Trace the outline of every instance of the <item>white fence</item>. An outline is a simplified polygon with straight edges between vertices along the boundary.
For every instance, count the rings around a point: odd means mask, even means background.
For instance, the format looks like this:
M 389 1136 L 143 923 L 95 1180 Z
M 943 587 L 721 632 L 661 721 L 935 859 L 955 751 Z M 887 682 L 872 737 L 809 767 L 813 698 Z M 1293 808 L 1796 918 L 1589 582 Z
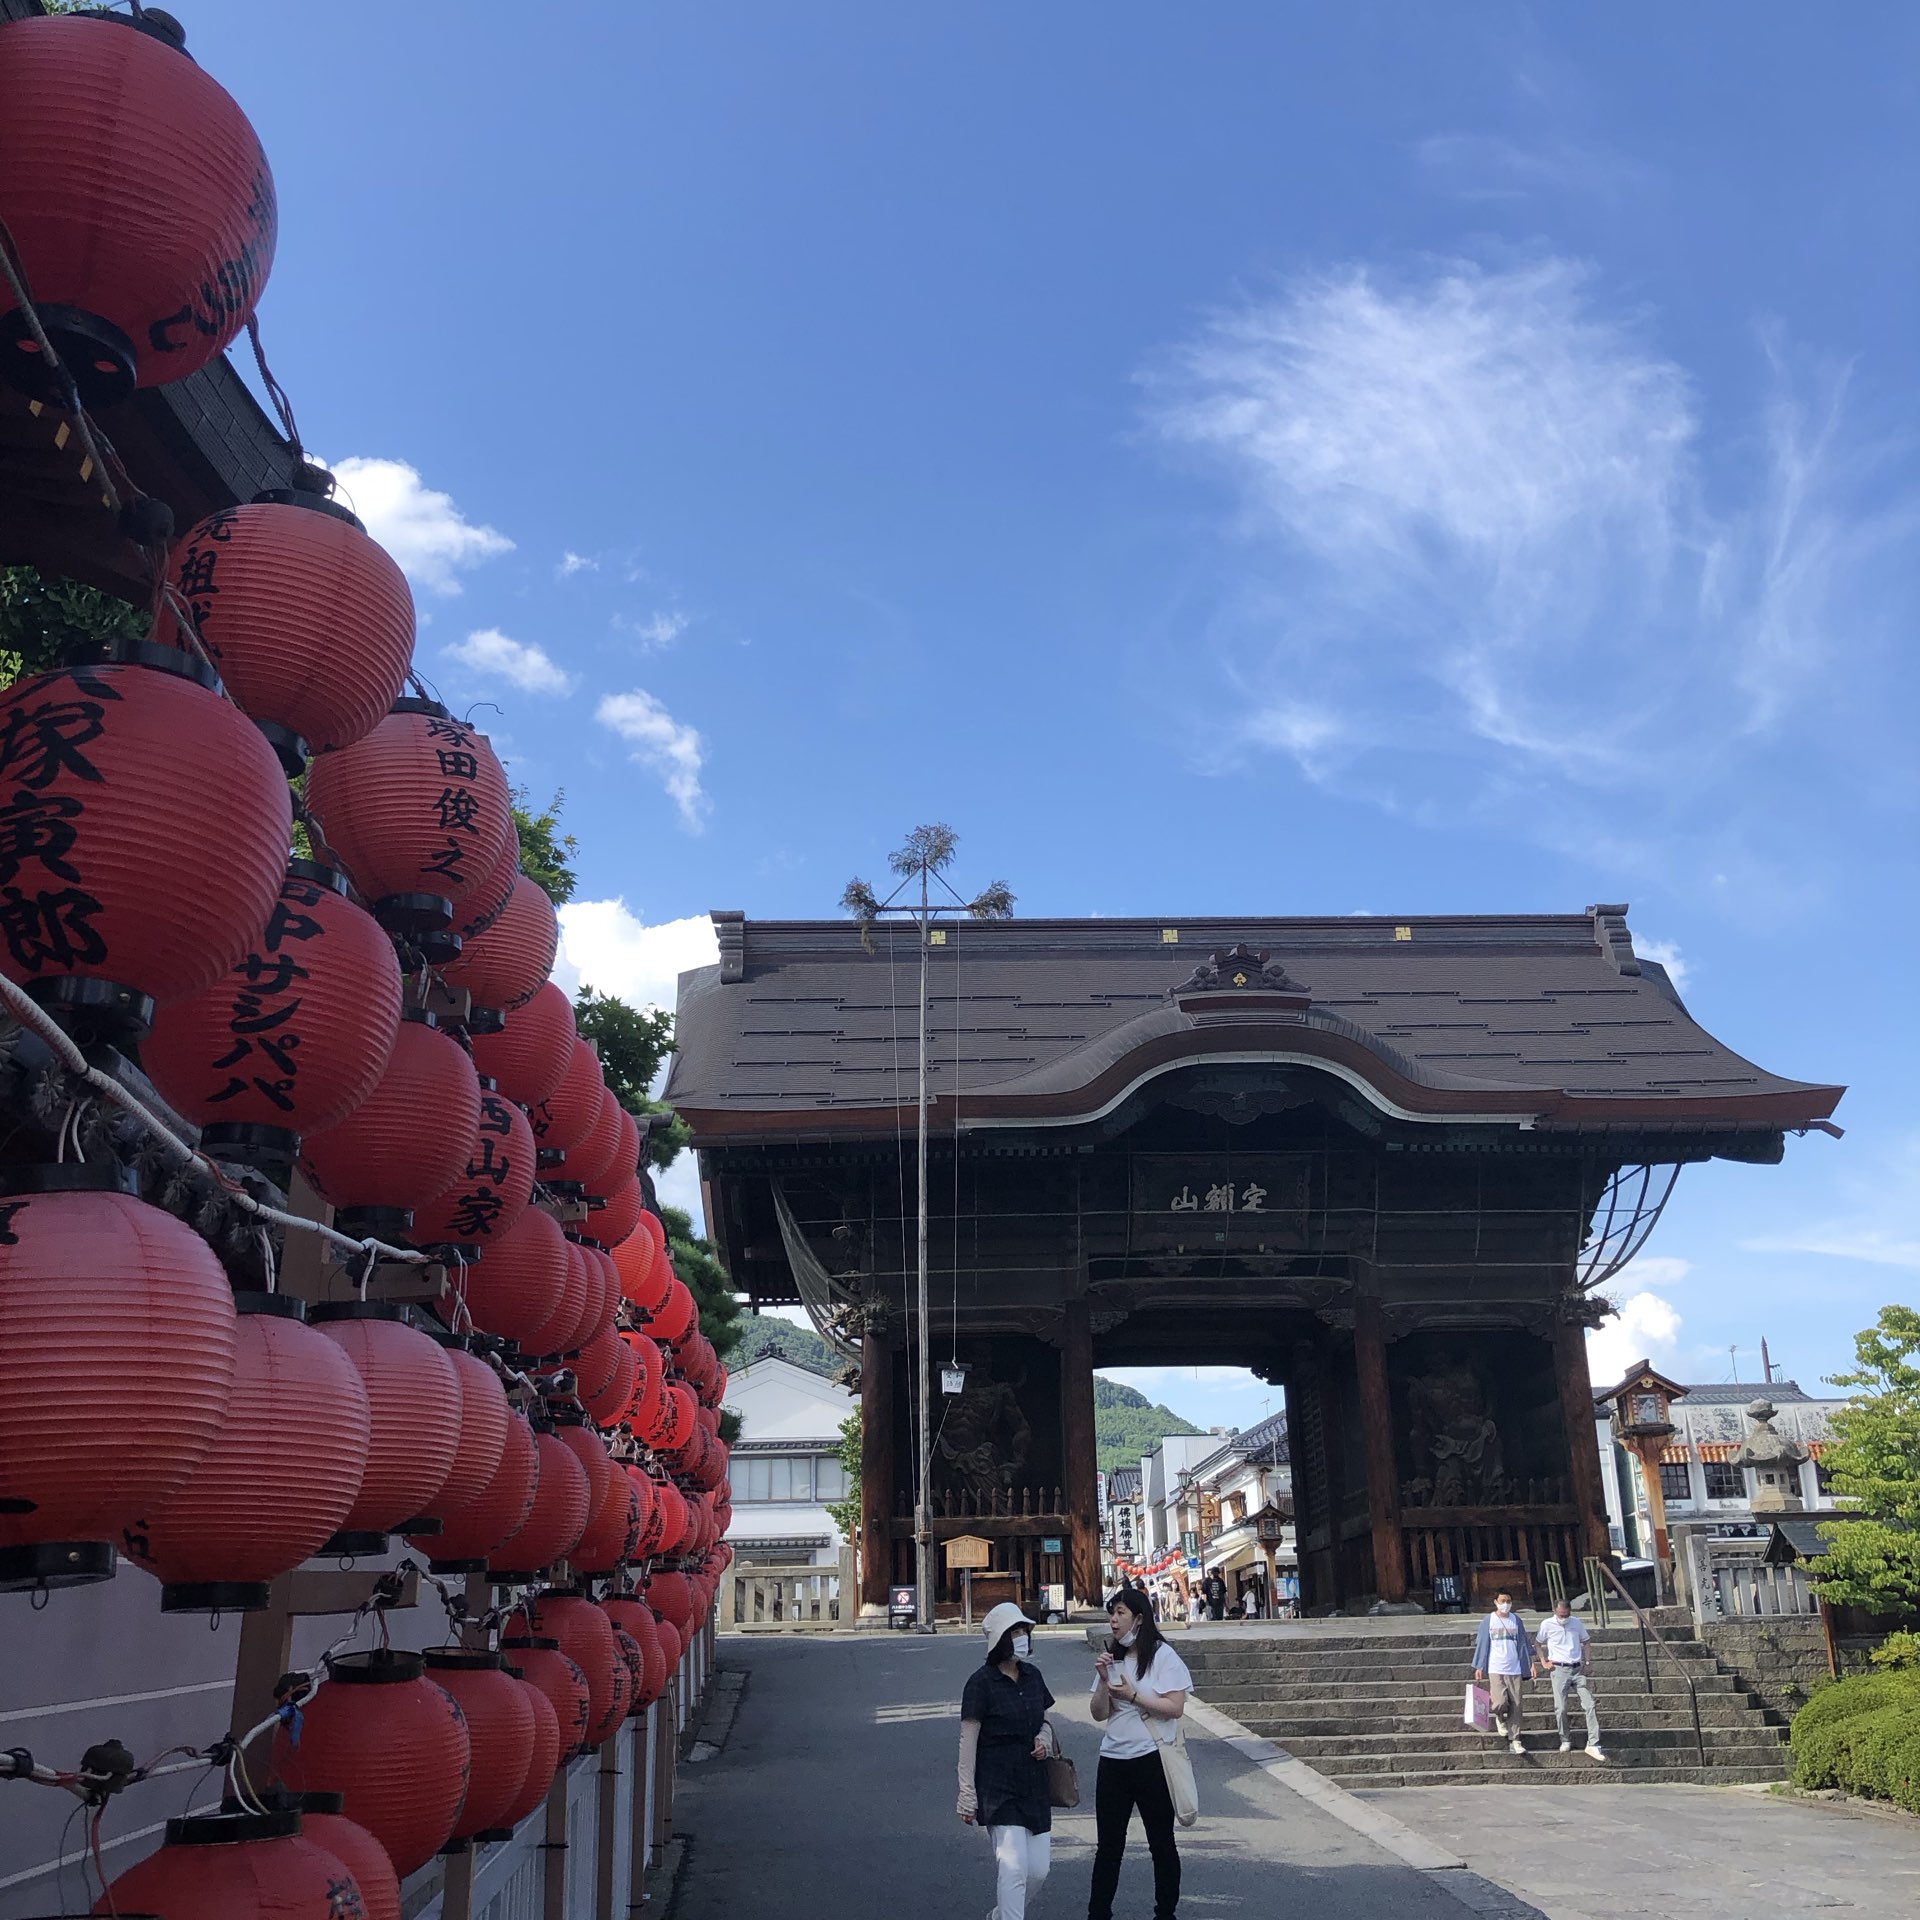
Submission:
M 845 1602 L 854 1592 L 849 1556 L 844 1553 L 839 1566 L 830 1568 L 755 1565 L 737 1560 L 727 1575 L 719 1630 L 730 1632 L 821 1631 L 852 1625 Z

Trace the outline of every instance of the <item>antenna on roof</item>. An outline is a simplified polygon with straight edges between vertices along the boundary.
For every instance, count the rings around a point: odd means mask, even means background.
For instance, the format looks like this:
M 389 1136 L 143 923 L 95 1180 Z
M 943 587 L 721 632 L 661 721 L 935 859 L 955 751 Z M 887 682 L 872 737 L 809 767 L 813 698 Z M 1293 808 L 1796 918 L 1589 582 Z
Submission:
M 1760 1349 L 1763 1365 L 1763 1379 L 1766 1384 L 1772 1384 L 1773 1378 L 1772 1367 L 1767 1340 L 1763 1335 L 1760 1345 Z
M 1739 1379 L 1737 1363 L 1737 1346 L 1731 1343 L 1729 1347 L 1730 1363 L 1732 1370 L 1731 1378 L 1736 1384 Z

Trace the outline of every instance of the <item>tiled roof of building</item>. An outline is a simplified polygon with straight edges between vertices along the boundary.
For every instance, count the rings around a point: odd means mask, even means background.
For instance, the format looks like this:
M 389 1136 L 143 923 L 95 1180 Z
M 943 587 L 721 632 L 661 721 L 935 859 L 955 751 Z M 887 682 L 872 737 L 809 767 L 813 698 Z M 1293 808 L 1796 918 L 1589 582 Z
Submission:
M 1120 1468 L 1112 1471 L 1108 1476 L 1109 1498 L 1114 1501 L 1136 1501 L 1141 1495 L 1141 1474 L 1139 1468 Z
M 1742 1058 L 1694 1023 L 1659 964 L 1634 957 L 1622 907 L 1572 915 L 1384 919 L 1016 920 L 951 924 L 932 960 L 930 1085 L 948 1114 L 957 1094 L 967 1121 L 1060 1122 L 1106 1110 L 1142 1079 L 1175 1063 L 1249 1052 L 1323 1066 L 1413 1118 L 1506 1118 L 1534 1125 L 1758 1129 L 1805 1125 L 1830 1113 L 1842 1089 L 1783 1079 Z M 919 937 L 911 925 L 758 921 L 716 913 L 721 963 L 681 975 L 677 1043 L 667 1095 L 705 1138 L 885 1127 L 915 1094 Z

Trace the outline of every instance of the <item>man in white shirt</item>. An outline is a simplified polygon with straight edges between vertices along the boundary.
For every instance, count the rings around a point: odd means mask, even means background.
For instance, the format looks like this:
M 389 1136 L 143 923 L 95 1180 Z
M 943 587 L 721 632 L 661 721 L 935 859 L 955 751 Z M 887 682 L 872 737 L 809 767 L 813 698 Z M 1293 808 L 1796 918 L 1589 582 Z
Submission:
M 1518 1755 L 1525 1751 L 1520 1732 L 1523 1707 L 1522 1687 L 1533 1666 L 1531 1645 L 1520 1615 L 1515 1611 L 1511 1594 L 1504 1590 L 1496 1593 L 1494 1610 L 1479 1625 L 1474 1656 L 1474 1679 L 1489 1689 L 1494 1730 L 1506 1738 L 1511 1752 Z
M 1541 1625 L 1537 1637 L 1539 1655 L 1551 1674 L 1560 1752 L 1570 1752 L 1567 1695 L 1570 1688 L 1577 1688 L 1585 1716 L 1587 1733 L 1586 1756 L 1604 1764 L 1608 1758 L 1602 1749 L 1598 1717 L 1590 1682 L 1591 1660 L 1591 1634 L 1585 1622 L 1572 1614 L 1570 1604 L 1564 1599 L 1556 1604 L 1553 1614 Z

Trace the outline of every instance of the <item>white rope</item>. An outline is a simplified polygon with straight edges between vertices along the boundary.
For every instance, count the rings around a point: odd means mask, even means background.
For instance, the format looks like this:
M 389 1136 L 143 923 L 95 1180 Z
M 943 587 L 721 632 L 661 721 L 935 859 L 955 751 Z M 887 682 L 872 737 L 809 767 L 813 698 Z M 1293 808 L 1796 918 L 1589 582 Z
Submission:
M 83 1080 L 107 1100 L 122 1109 L 182 1165 L 202 1165 L 220 1184 L 225 1196 L 237 1206 L 264 1221 L 314 1234 L 343 1249 L 413 1264 L 426 1263 L 427 1256 L 414 1250 L 397 1247 L 373 1238 L 355 1239 L 326 1225 L 268 1205 L 233 1184 L 210 1157 L 183 1141 L 137 1096 L 108 1075 L 92 1066 L 76 1043 L 18 984 L 0 975 L 0 998 L 14 1017 L 46 1041 L 70 1073 Z

